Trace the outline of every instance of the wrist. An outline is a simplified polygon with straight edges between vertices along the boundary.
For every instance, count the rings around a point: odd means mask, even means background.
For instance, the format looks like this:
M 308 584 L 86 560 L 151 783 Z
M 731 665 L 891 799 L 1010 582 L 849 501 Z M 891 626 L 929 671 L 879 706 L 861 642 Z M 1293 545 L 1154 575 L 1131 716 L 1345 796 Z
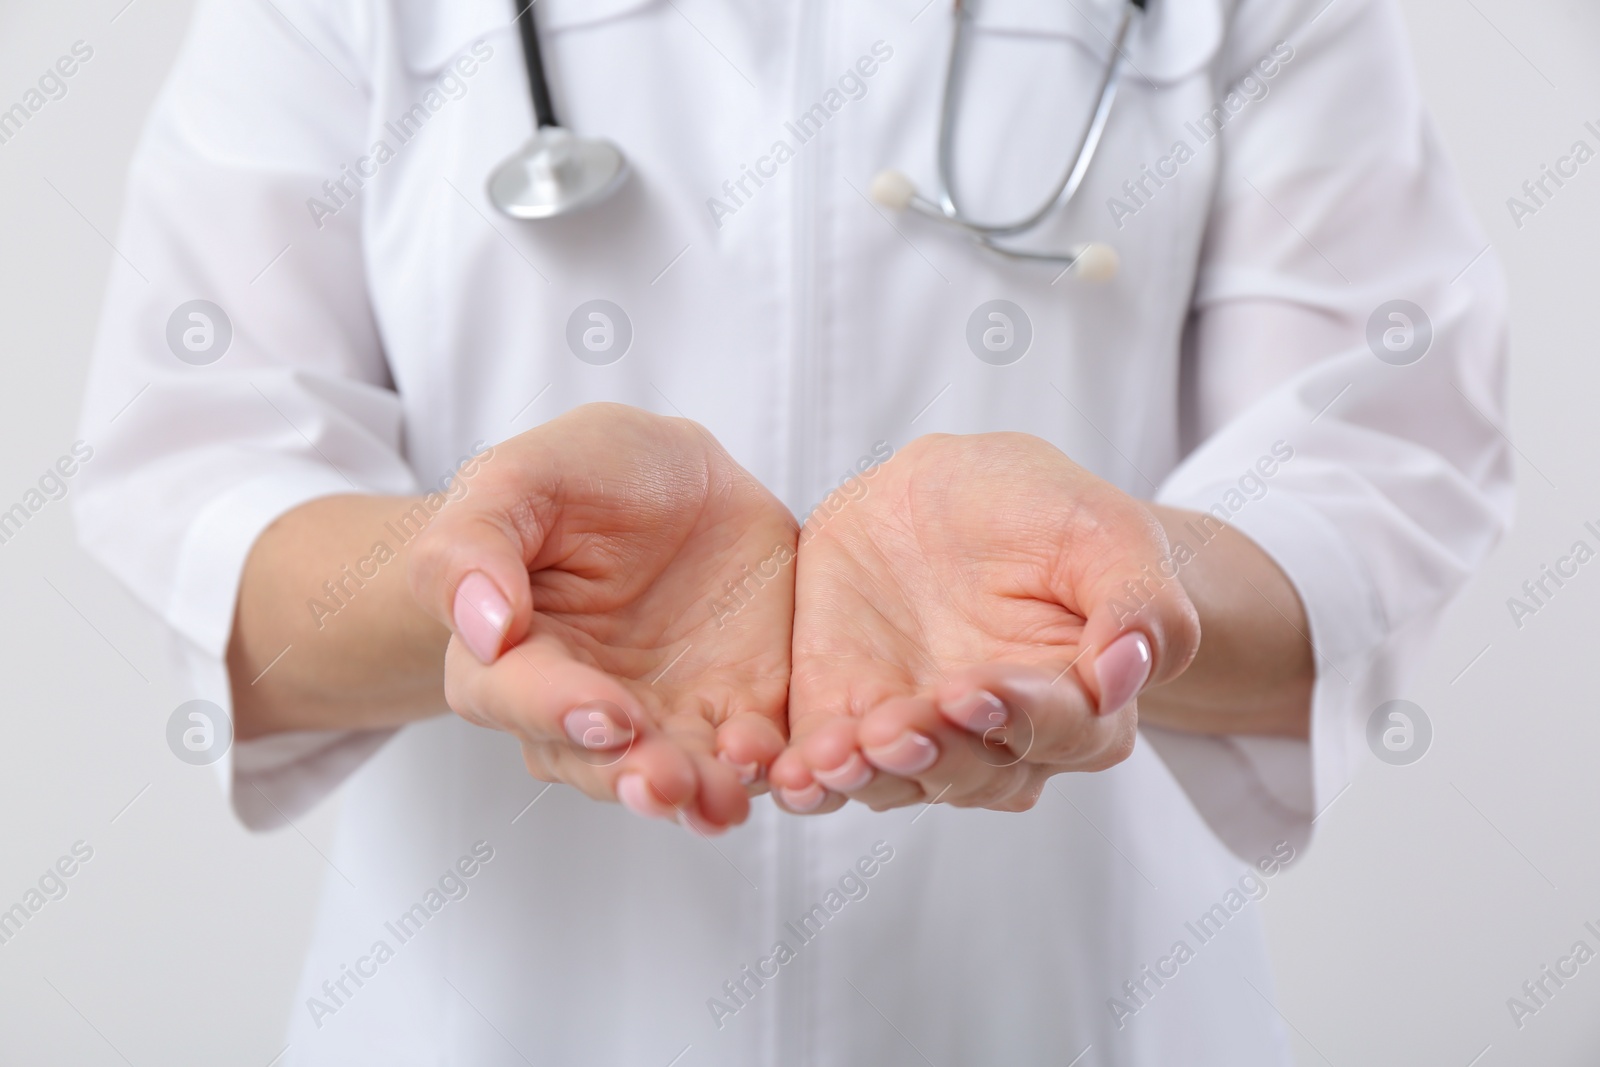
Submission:
M 1171 682 L 1147 690 L 1140 700 L 1141 714 L 1147 722 L 1191 732 L 1308 737 L 1315 668 L 1306 613 L 1292 584 L 1270 556 L 1244 534 L 1203 513 L 1153 504 L 1148 506 L 1167 536 L 1169 562 L 1164 570 L 1180 583 L 1200 616 L 1201 647 L 1190 669 Z

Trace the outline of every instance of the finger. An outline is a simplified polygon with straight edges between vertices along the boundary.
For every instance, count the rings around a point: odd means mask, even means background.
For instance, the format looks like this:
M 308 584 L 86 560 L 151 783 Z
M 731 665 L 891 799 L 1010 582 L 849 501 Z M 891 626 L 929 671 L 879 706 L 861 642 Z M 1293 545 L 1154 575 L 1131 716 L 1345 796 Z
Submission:
M 1129 630 L 1113 637 L 1105 647 L 1097 651 L 1091 650 L 1086 657 L 1092 664 L 1087 674 L 1079 674 L 1080 679 L 1092 678 L 1096 696 L 1096 714 L 1113 715 L 1131 706 L 1135 698 L 1151 680 L 1154 664 L 1153 649 L 1149 638 L 1140 630 Z
M 850 750 L 858 750 L 854 737 L 862 715 L 887 700 L 905 696 L 914 684 L 905 672 L 881 660 L 856 657 L 847 661 L 838 657 L 812 654 L 799 658 L 806 666 L 796 670 L 791 681 L 789 708 L 790 746 L 779 756 L 772 769 L 775 796 L 789 811 L 819 815 L 843 807 L 846 797 L 837 790 L 831 789 L 813 776 L 813 769 L 840 770 Z M 915 786 L 874 791 L 874 801 L 889 807 L 915 793 Z M 849 780 L 851 768 L 834 781 Z M 816 748 L 808 747 L 816 737 Z
M 644 794 L 650 802 L 648 814 L 665 817 L 667 807 L 672 808 L 671 817 L 692 831 L 705 836 L 713 836 L 745 821 L 749 812 L 749 796 L 734 766 L 716 756 L 717 732 L 702 708 L 685 706 L 661 721 L 661 735 L 688 757 L 695 769 L 696 787 L 693 797 L 665 796 L 654 790 Z M 632 807 L 631 799 L 625 791 L 622 799 Z
M 1106 487 L 1103 500 L 1093 503 L 1097 522 L 1083 544 L 1069 549 L 1070 597 L 1086 620 L 1082 638 L 1083 655 L 1075 669 L 1102 714 L 1115 712 L 1132 700 L 1143 687 L 1175 679 L 1192 661 L 1200 641 L 1199 618 L 1178 577 L 1178 560 L 1173 556 L 1158 520 L 1133 498 Z
M 695 752 L 692 756 L 699 781 L 697 796 L 693 802 L 680 806 L 679 821 L 692 831 L 705 836 L 713 836 L 725 832 L 729 827 L 741 824 L 747 819 L 750 809 L 749 795 L 736 770 L 726 762 L 707 752 Z
M 1110 715 L 1098 715 L 1094 700 L 1069 667 L 999 664 L 980 665 L 955 672 L 934 694 L 941 717 L 980 742 L 982 760 L 995 763 L 1011 760 L 1053 766 L 1061 770 L 1098 771 L 1122 761 L 1132 751 L 1137 727 L 1137 708 L 1132 702 Z
M 716 758 L 717 731 L 701 706 L 693 703 L 680 708 L 661 722 L 663 735 L 690 757 L 696 773 L 697 787 L 695 798 L 675 804 L 677 820 L 692 830 L 709 835 L 724 832 L 729 826 L 744 822 L 749 810 L 749 799 L 736 771 L 726 762 Z
M 703 836 L 715 836 L 747 819 L 750 801 L 733 768 L 714 758 L 707 749 L 709 734 L 697 740 L 685 737 L 683 729 L 671 729 L 642 740 L 628 752 L 617 754 L 611 763 L 595 764 L 569 746 L 554 744 L 525 746 L 525 761 L 536 778 L 570 784 L 596 800 L 619 802 L 640 817 L 676 822 Z
M 926 799 L 921 787 L 914 781 L 883 772 L 872 765 L 863 754 L 858 740 L 859 718 L 838 718 L 814 731 L 791 749 L 795 763 L 802 766 L 811 779 L 833 794 L 860 801 L 877 810 L 905 806 Z
M 412 546 L 408 575 L 413 596 L 421 607 L 463 639 L 479 661 L 490 663 L 527 634 L 534 615 L 528 570 L 554 521 L 553 486 L 537 479 L 540 472 L 524 469 L 509 473 L 490 463 L 479 472 L 469 493 L 436 513 Z
M 859 728 L 859 741 L 866 758 L 879 770 L 917 783 L 930 801 L 941 801 L 957 806 L 1010 808 L 1017 797 L 1031 794 L 1028 785 L 1033 769 L 1010 755 L 996 761 L 985 748 L 982 741 L 945 720 L 932 696 L 891 700 L 864 717 Z
M 769 778 L 775 798 L 787 810 L 796 814 L 824 814 L 841 808 L 848 800 L 842 793 L 830 790 L 817 779 L 813 772 L 813 761 L 805 754 L 810 748 L 818 746 L 836 750 L 841 754 L 836 758 L 842 761 L 846 753 L 855 749 L 854 736 L 856 719 L 846 716 L 835 716 L 813 722 L 810 734 L 797 742 L 793 742 L 774 761 L 769 772 Z
M 755 712 L 738 712 L 717 727 L 715 741 L 717 755 L 732 768 L 741 784 L 759 792 L 765 789 L 764 782 L 768 769 L 784 750 L 786 740 L 779 724 L 768 717 Z
M 524 761 L 534 778 L 571 785 L 596 801 L 620 802 L 633 813 L 648 818 L 675 821 L 679 808 L 694 804 L 699 791 L 700 780 L 692 756 L 670 738 L 660 734 L 640 739 L 627 749 L 600 757 L 560 743 L 524 744 Z
M 803 740 L 814 731 L 841 719 L 853 721 L 887 700 L 913 692 L 916 684 L 907 671 L 876 655 L 842 654 L 829 647 L 820 651 L 798 646 L 800 628 L 797 624 L 797 642 L 790 686 L 788 723 L 791 743 Z M 797 618 L 816 609 L 804 593 L 798 593 L 796 599 Z M 797 573 L 797 589 L 803 589 L 808 573 L 802 551 L 802 567 Z
M 773 788 L 773 796 L 781 808 L 794 815 L 822 815 L 831 813 L 845 806 L 849 798 L 829 790 L 817 783 L 813 782 L 802 789 Z
M 651 720 L 630 690 L 605 672 L 573 660 L 559 641 L 551 635 L 541 635 L 516 645 L 498 661 L 486 667 L 455 637 L 446 648 L 445 687 L 448 705 L 468 721 L 509 732 L 528 743 L 565 742 L 594 752 L 623 748 L 637 735 L 648 730 Z

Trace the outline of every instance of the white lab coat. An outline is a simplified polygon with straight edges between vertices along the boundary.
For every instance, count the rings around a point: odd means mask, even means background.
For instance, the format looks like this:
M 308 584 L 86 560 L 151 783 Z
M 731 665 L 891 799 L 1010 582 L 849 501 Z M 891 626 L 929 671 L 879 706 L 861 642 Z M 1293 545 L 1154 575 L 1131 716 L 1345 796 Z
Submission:
M 528 136 L 532 119 L 510 3 L 494 0 L 206 0 L 137 153 L 83 422 L 96 454 L 76 501 L 84 542 L 172 627 L 195 696 L 228 703 L 224 656 L 242 561 L 265 524 L 306 499 L 355 490 L 398 494 L 436 483 L 478 442 L 495 443 L 586 401 L 612 400 L 697 419 L 801 515 L 883 440 L 898 447 L 924 432 L 1030 431 L 1133 494 L 1224 513 L 1279 561 L 1304 598 L 1319 662 L 1311 743 L 1144 732 L 1133 758 L 1104 774 L 1058 777 L 1029 814 L 933 809 L 791 818 L 760 799 L 747 825 L 712 843 L 528 779 L 513 740 L 444 716 L 391 733 L 288 736 L 239 745 L 221 766 L 239 817 L 265 829 L 342 790 L 341 828 L 284 1064 L 935 1064 L 1286 1065 L 1256 898 L 1308 840 L 1311 821 L 1367 756 L 1361 731 L 1508 516 L 1512 473 L 1502 437 L 1506 340 L 1502 281 L 1419 103 L 1396 8 L 1385 0 L 1156 0 L 1126 49 L 1131 70 L 1082 194 L 1023 246 L 1111 242 L 1123 270 L 1098 287 L 977 251 L 954 232 L 875 208 L 864 194 L 878 169 L 896 166 L 930 189 L 950 10 L 921 0 L 539 0 L 547 63 L 558 112 L 575 131 L 612 138 L 629 154 L 632 182 L 602 208 L 556 222 L 515 223 L 494 213 L 485 176 Z M 1067 164 L 1116 20 L 1110 0 L 987 0 L 981 3 L 956 167 L 966 201 L 988 219 L 1030 211 Z M 198 367 L 175 359 L 163 331 L 175 307 L 197 297 L 216 302 L 234 326 L 226 356 Z M 1004 367 L 978 360 L 965 339 L 973 309 L 999 297 L 1023 307 L 1034 334 L 1026 356 Z M 1379 361 L 1366 337 L 1372 312 L 1391 299 L 1414 301 L 1432 321 L 1432 347 L 1408 367 Z M 626 355 L 605 366 L 576 359 L 565 334 L 574 308 L 595 298 L 622 306 L 634 333 Z M 819 904 L 829 920 L 810 941 L 789 926 Z M 860 862 L 865 897 L 828 893 Z

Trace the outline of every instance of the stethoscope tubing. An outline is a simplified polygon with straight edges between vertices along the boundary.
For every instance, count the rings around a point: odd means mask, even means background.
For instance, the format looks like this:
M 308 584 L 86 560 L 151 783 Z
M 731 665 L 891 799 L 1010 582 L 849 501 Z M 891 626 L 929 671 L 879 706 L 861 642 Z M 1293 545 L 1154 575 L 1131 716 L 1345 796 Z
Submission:
M 981 223 L 971 218 L 958 204 L 954 178 L 954 145 L 958 106 L 965 80 L 964 57 L 969 17 L 964 0 L 956 0 L 956 25 L 952 36 L 941 110 L 937 165 L 937 203 L 917 195 L 910 204 L 916 210 L 964 229 L 998 252 L 1010 254 L 987 239 L 1020 235 L 1038 227 L 1048 215 L 1067 206 L 1076 195 L 1098 149 L 1117 95 L 1124 61 L 1123 45 L 1131 28 L 1135 4 L 1126 4 L 1111 46 L 1112 55 L 1099 86 L 1096 106 L 1079 140 L 1071 168 L 1064 172 L 1056 187 L 1033 213 L 1012 223 Z M 1063 257 L 1016 253 L 1016 258 L 1042 258 L 1055 260 Z
M 1079 139 L 1072 163 L 1036 211 L 1012 223 L 982 223 L 968 216 L 958 201 L 954 177 L 955 132 L 960 100 L 966 79 L 965 56 L 970 26 L 967 0 L 953 0 L 955 20 L 941 101 L 937 151 L 937 200 L 930 200 L 911 188 L 897 204 L 968 233 L 977 244 L 1010 259 L 1062 264 L 1087 276 L 1108 277 L 1116 272 L 1116 255 L 1108 246 L 1090 244 L 1059 252 L 1036 252 L 1003 247 L 996 240 L 1024 234 L 1038 227 L 1050 213 L 1065 208 L 1075 197 L 1096 154 L 1117 95 L 1126 58 L 1123 50 L 1136 9 L 1143 11 L 1147 0 L 1125 0 L 1093 111 Z M 514 218 L 538 219 L 562 215 L 610 195 L 627 175 L 626 156 L 608 141 L 573 139 L 559 123 L 551 97 L 532 0 L 518 7 L 517 20 L 536 126 L 535 135 L 522 152 L 506 161 L 491 174 L 489 196 L 499 209 Z M 577 160 L 577 178 L 553 179 L 555 171 L 571 168 Z
M 560 125 L 555 113 L 543 62 L 540 41 L 533 10 L 536 0 L 529 0 L 519 11 L 517 17 L 529 87 L 537 128 L 541 129 Z

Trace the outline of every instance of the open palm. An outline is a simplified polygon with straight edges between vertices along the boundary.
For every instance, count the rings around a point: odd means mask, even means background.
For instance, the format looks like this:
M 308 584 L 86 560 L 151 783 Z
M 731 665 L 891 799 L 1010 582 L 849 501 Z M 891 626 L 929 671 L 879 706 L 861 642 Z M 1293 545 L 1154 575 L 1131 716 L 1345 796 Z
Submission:
M 1125 581 L 1143 582 L 1167 549 L 1156 520 L 1132 498 L 1085 472 L 1048 443 L 1023 434 L 922 437 L 871 474 L 866 494 L 831 513 L 819 512 L 802 532 L 797 581 L 790 710 L 791 745 L 770 773 L 781 800 L 794 811 L 832 810 L 850 795 L 880 808 L 927 800 L 1010 809 L 1031 807 L 1050 774 L 1107 767 L 1131 752 L 1137 720 L 1131 697 L 1152 674 L 1181 672 L 1199 639 L 1194 614 L 1176 581 L 1148 589 L 1143 612 L 1115 610 Z
M 545 780 L 567 782 L 598 798 L 617 798 L 643 814 L 680 815 L 702 830 L 741 822 L 758 775 L 785 744 L 796 525 L 790 513 L 696 424 L 618 405 L 588 405 L 499 446 L 465 497 L 435 519 L 413 561 L 413 588 L 457 630 L 446 657 L 446 692 L 452 708 L 468 720 L 512 732 L 522 740 L 529 771 Z M 487 658 L 461 635 L 487 628 L 500 642 Z

